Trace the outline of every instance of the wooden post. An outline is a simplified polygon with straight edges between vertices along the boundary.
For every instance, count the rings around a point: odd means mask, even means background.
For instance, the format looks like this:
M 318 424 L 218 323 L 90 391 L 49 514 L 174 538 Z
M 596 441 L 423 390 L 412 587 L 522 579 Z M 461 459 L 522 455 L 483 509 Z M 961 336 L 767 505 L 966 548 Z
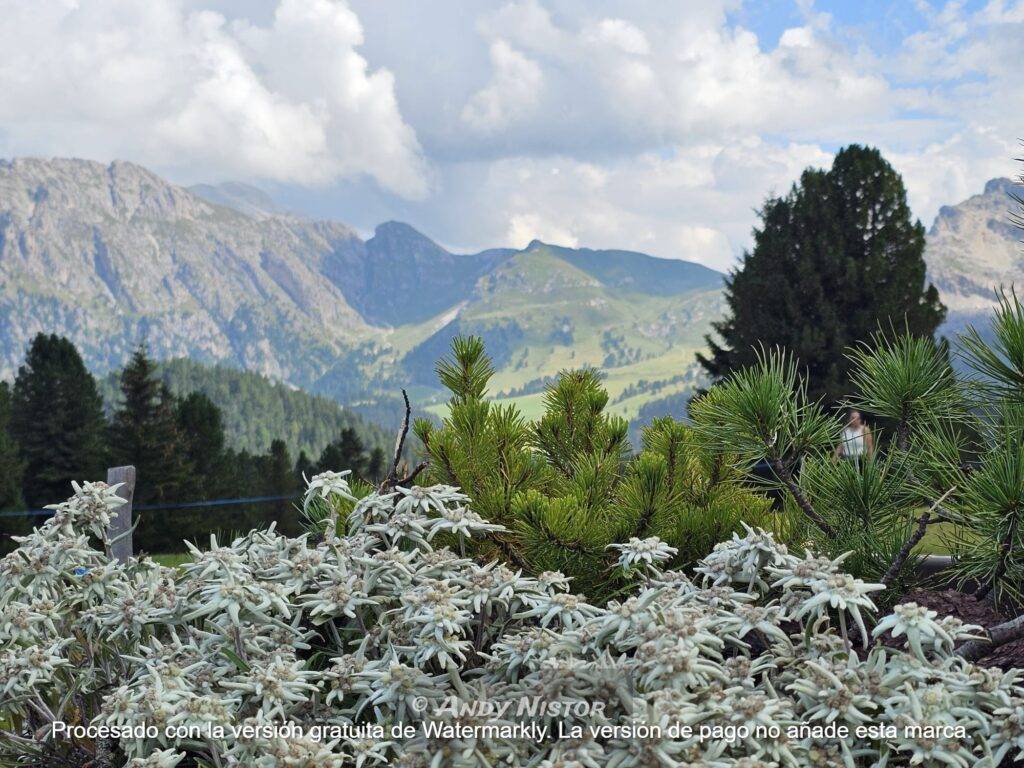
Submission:
M 107 474 L 107 484 L 111 486 L 122 484 L 116 493 L 126 501 L 122 506 L 118 507 L 108 529 L 108 540 L 112 542 L 109 557 L 126 564 L 133 554 L 132 529 L 132 507 L 136 476 L 135 466 L 125 466 L 109 468 Z

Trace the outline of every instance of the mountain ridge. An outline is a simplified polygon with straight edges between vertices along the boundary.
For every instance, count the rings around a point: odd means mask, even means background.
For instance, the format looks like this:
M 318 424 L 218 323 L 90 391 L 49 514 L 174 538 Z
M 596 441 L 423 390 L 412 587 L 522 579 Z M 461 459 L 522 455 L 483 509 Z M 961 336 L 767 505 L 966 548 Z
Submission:
M 432 367 L 455 332 L 481 334 L 501 363 L 495 384 L 509 392 L 569 365 L 610 363 L 626 376 L 638 365 L 665 379 L 691 367 L 696 342 L 718 313 L 722 274 L 698 265 L 626 251 L 576 250 L 535 242 L 527 249 L 495 248 L 468 254 L 453 253 L 406 223 L 385 221 L 365 240 L 345 224 L 285 213 L 261 191 L 242 185 L 176 187 L 144 167 L 121 161 L 105 164 L 87 160 L 22 158 L 0 163 L 0 377 L 11 378 L 31 337 L 39 331 L 62 333 L 77 343 L 90 367 L 100 373 L 119 367 L 141 340 L 159 360 L 187 356 L 206 364 L 224 363 L 344 401 L 366 401 L 409 385 L 422 403 L 443 400 Z M 682 312 L 680 300 L 696 309 Z
M 203 183 L 185 187 L 189 192 L 209 202 L 233 209 L 244 214 L 254 216 L 292 216 L 303 217 L 278 203 L 265 191 L 257 187 L 241 182 L 229 182 L 214 184 Z
M 390 408 L 400 389 L 408 387 L 417 404 L 439 415 L 446 401 L 433 368 L 456 333 L 482 335 L 496 366 L 491 392 L 519 405 L 528 416 L 538 411 L 542 399 L 539 384 L 565 368 L 587 365 L 603 368 L 615 412 L 630 418 L 651 412 L 654 401 L 677 404 L 702 381 L 693 359 L 711 325 L 724 311 L 723 274 L 695 263 L 653 257 L 636 251 L 567 248 L 534 240 L 525 249 L 493 248 L 474 253 L 453 253 L 407 223 L 386 220 L 366 240 L 341 222 L 307 218 L 282 209 L 260 190 L 242 185 L 174 186 L 144 167 L 121 161 L 105 164 L 84 160 L 22 158 L 0 161 L 0 376 L 11 379 L 31 337 L 38 331 L 62 333 L 74 341 L 92 369 L 101 374 L 119 367 L 141 340 L 158 359 L 186 358 L 248 370 L 376 414 Z M 942 332 L 952 333 L 987 314 L 994 302 L 993 286 L 1014 284 L 1024 272 L 1019 233 L 1008 220 L 1015 182 L 994 178 L 979 195 L 941 209 L 928 235 L 927 267 L 951 312 Z

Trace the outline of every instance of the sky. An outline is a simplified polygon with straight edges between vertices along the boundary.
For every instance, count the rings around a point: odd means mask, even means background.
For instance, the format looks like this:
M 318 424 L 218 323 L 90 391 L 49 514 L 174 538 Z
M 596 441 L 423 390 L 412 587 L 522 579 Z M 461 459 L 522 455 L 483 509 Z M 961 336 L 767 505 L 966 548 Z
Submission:
M 851 142 L 876 145 L 903 175 L 914 214 L 929 226 L 939 207 L 980 192 L 987 178 L 1019 175 L 1024 126 L 1024 0 L 930 3 L 920 0 L 683 0 L 63 0 L 0 0 L 0 156 L 66 156 L 137 161 L 181 184 L 240 180 L 260 187 L 297 212 L 346 222 L 365 235 L 390 218 L 408 222 L 454 251 L 525 245 L 534 239 L 571 246 L 632 249 L 728 269 L 749 245 L 759 206 L 770 195 L 783 194 L 807 166 L 827 167 L 835 150 Z

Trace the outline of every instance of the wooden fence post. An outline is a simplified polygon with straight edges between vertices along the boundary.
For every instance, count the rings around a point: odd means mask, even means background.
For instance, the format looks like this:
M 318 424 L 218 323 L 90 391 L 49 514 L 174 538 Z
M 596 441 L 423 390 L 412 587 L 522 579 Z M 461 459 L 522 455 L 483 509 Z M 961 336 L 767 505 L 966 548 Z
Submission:
M 136 471 L 133 465 L 109 468 L 107 474 L 107 484 L 111 486 L 118 484 L 122 484 L 117 492 L 120 497 L 125 500 L 124 504 L 117 508 L 108 528 L 108 540 L 112 542 L 109 556 L 123 563 L 127 563 L 133 554 L 132 529 L 132 508 L 136 477 Z

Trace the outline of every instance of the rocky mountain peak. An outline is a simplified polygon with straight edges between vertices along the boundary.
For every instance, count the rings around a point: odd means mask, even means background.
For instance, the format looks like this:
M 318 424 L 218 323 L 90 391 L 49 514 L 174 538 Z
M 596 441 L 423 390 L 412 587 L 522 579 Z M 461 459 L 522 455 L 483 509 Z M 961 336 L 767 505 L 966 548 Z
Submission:
M 392 220 L 383 223 L 377 226 L 373 237 L 368 243 L 368 248 L 388 249 L 399 247 L 406 251 L 447 255 L 447 251 L 417 229 L 406 223 Z
M 208 215 L 212 212 L 208 204 L 181 188 L 167 182 L 147 169 L 130 162 L 120 161 L 104 164 L 90 160 L 70 158 L 43 159 L 37 158 L 20 158 L 0 163 L 0 193 L 3 197 L 4 209 L 19 217 L 38 220 L 72 209 L 94 216 L 109 217 L 125 222 L 137 217 L 173 220 Z
M 999 194 L 1008 195 L 1012 193 L 1016 194 L 1020 192 L 1021 185 L 1017 182 L 1008 178 L 1003 177 L 989 180 L 984 187 L 984 195 L 994 195 Z
M 1013 196 L 1024 193 L 1023 186 L 1007 178 L 997 178 L 986 182 L 983 193 L 972 196 L 960 203 L 941 208 L 928 234 L 926 252 L 929 276 L 941 293 L 942 299 L 949 309 L 948 330 L 959 330 L 966 324 L 988 313 L 995 301 L 995 291 L 1001 287 L 1009 287 L 1024 279 L 1024 232 L 1013 223 L 1011 216 L 1018 206 Z

